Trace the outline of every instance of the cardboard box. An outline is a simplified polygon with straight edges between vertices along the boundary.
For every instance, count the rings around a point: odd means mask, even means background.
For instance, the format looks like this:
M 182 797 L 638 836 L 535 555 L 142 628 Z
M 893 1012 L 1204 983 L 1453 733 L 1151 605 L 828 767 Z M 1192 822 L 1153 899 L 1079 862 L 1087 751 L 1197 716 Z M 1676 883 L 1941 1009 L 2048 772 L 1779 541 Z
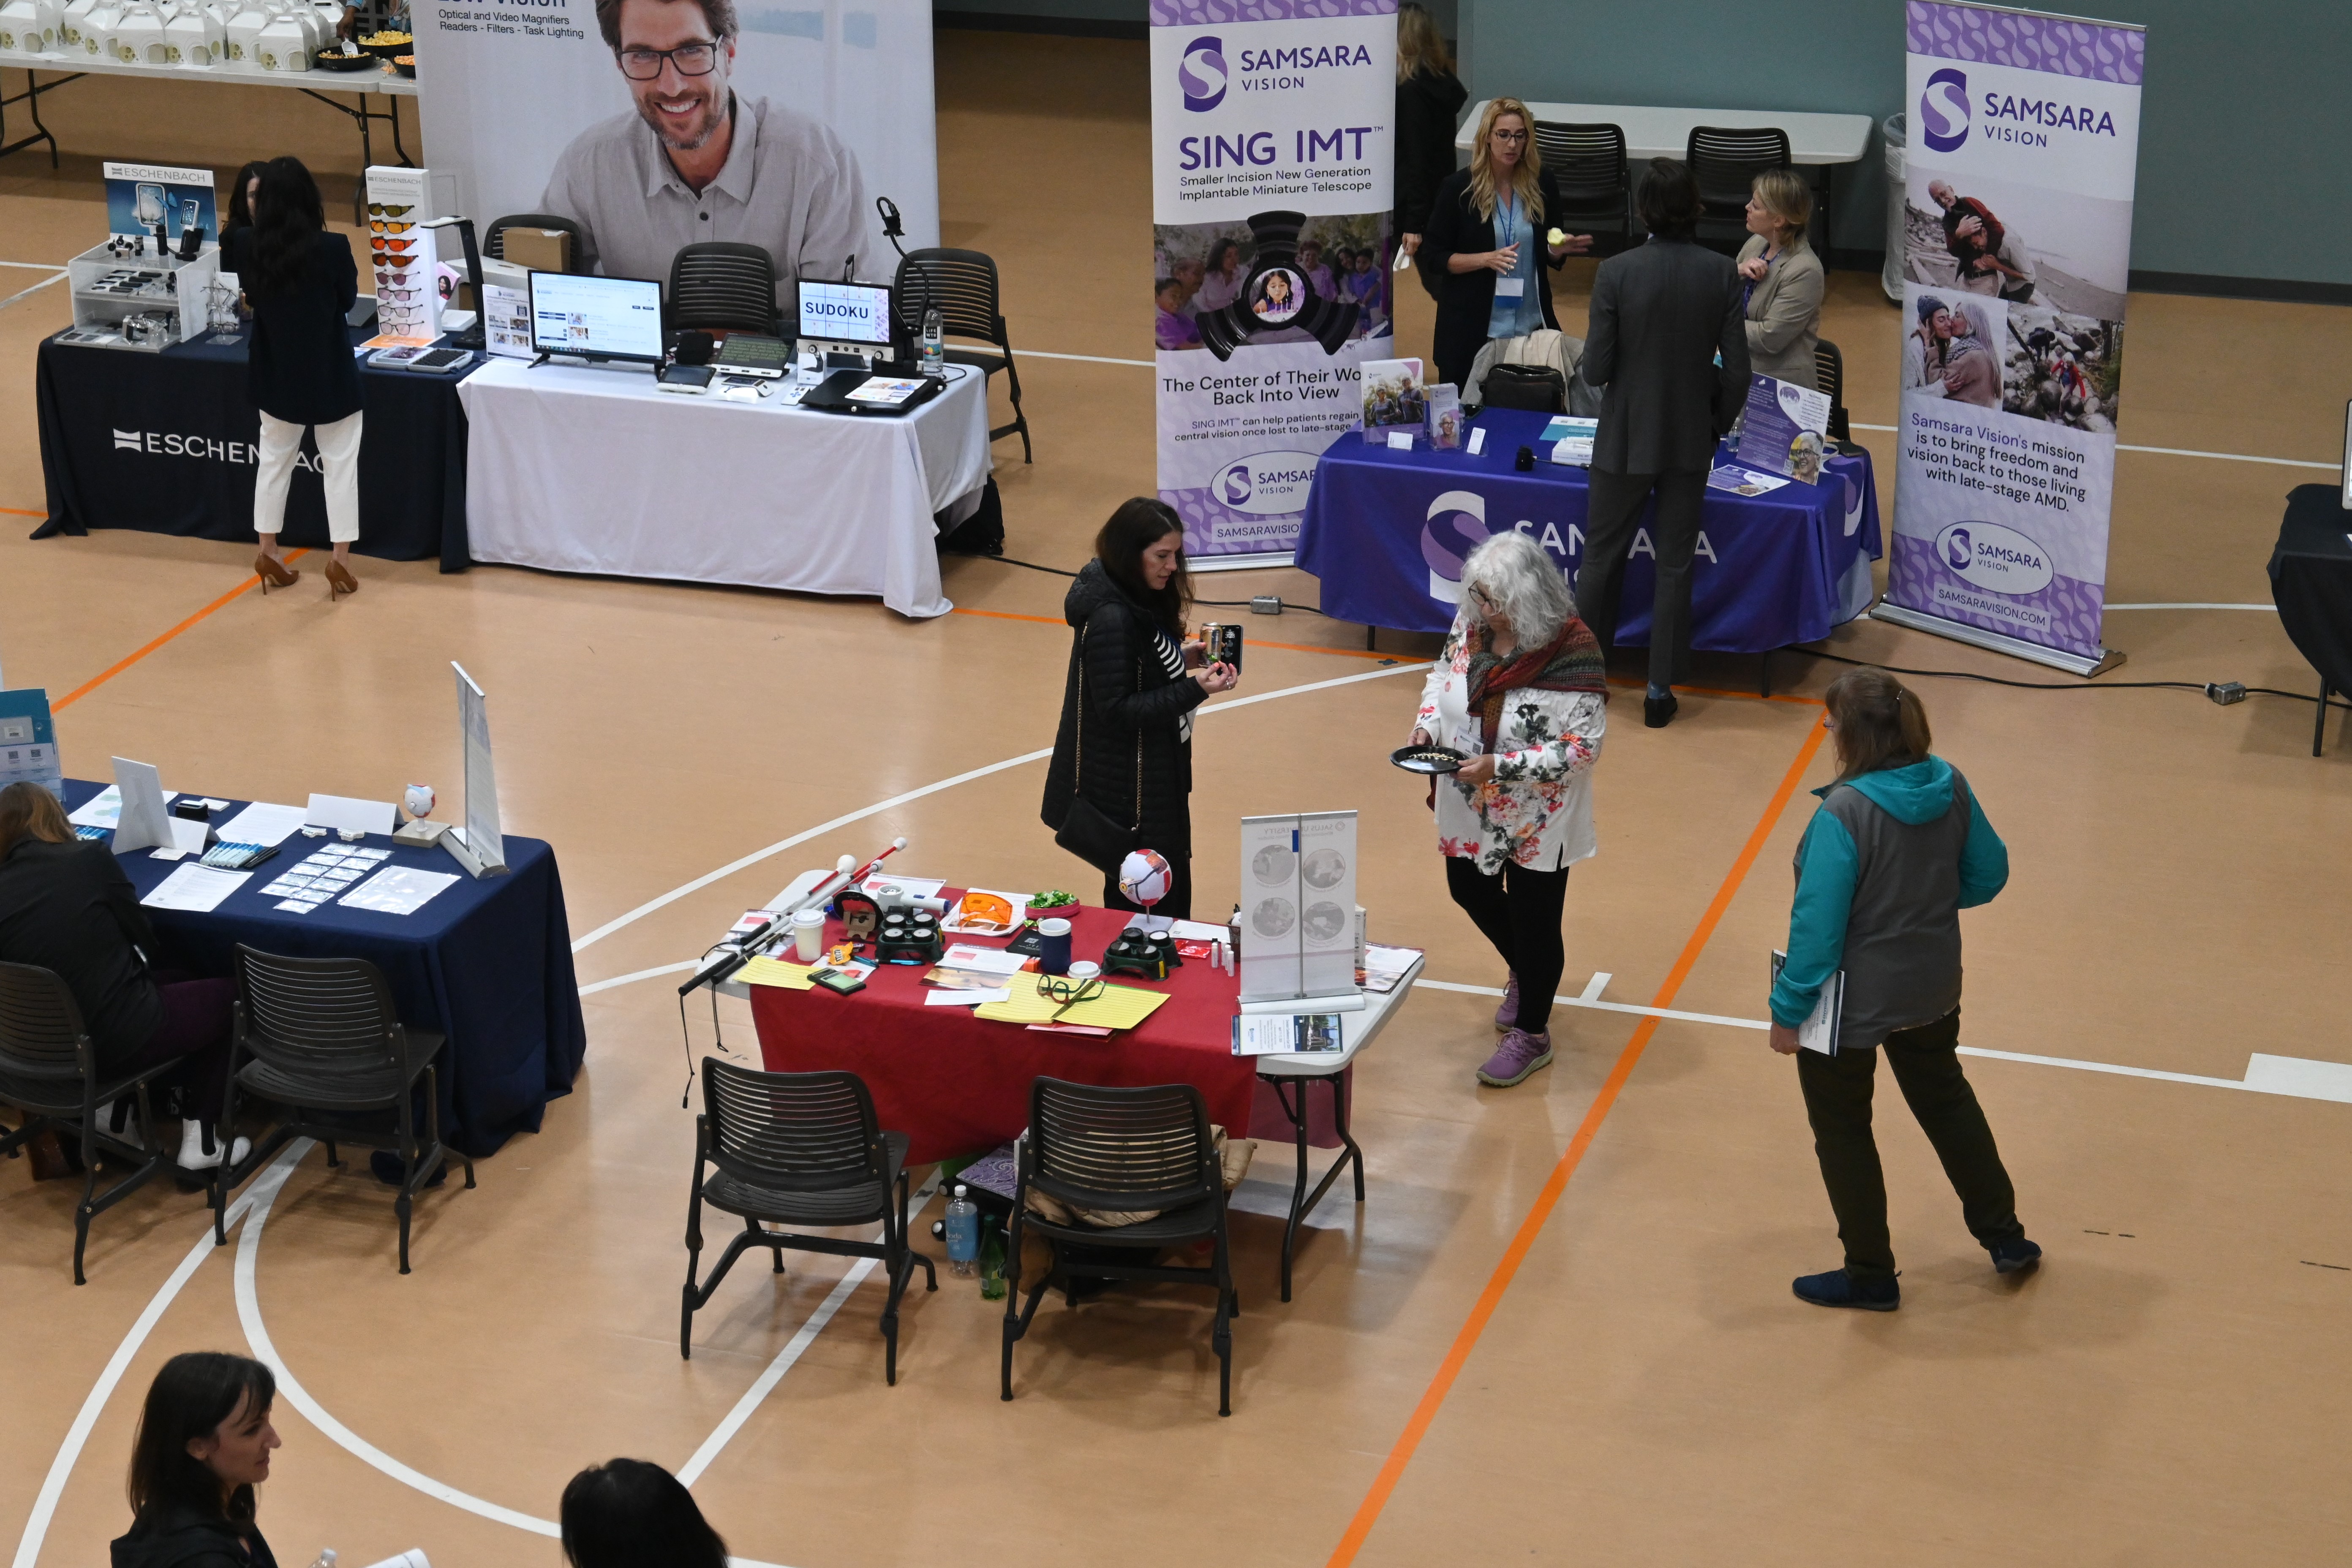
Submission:
M 501 241 L 505 261 L 533 270 L 562 272 L 569 270 L 569 247 L 572 237 L 563 230 L 514 227 L 502 231 Z

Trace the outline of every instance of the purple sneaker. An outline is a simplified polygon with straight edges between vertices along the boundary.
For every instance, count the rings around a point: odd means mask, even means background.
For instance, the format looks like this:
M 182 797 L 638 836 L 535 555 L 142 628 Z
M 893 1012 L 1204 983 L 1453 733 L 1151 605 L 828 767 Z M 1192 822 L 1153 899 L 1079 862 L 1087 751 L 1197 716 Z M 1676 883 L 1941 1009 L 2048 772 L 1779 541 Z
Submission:
M 1516 972 L 1509 972 L 1503 1000 L 1495 1016 L 1495 1025 L 1497 1031 L 1507 1031 L 1516 1026 L 1520 1001 L 1519 983 Z
M 1505 1034 L 1493 1056 L 1476 1071 L 1480 1083 L 1495 1087 L 1512 1087 L 1523 1081 L 1538 1069 L 1551 1065 L 1553 1055 L 1548 1033 L 1531 1034 L 1513 1027 Z

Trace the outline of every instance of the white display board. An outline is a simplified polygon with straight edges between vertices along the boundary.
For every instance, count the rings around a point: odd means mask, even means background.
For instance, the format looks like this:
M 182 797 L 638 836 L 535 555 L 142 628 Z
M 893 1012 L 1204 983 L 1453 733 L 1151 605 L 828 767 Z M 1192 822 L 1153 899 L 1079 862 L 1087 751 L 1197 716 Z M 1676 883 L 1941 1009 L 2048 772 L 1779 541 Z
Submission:
M 1239 996 L 1243 1004 L 1355 996 L 1357 813 L 1349 811 L 1244 817 L 1240 827 L 1240 870 L 1242 941 Z

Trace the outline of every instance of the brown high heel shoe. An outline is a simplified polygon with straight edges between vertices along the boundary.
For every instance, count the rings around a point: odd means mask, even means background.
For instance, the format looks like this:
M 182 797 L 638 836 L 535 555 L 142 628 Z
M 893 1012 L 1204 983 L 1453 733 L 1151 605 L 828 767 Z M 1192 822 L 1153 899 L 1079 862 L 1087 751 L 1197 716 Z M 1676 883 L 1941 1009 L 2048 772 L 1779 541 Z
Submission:
M 301 574 L 267 552 L 257 554 L 255 563 L 255 571 L 261 581 L 265 596 L 272 586 L 282 588 L 289 586 L 297 581 Z
M 354 594 L 359 590 L 358 581 L 341 562 L 331 559 L 323 571 L 331 588 L 331 602 L 343 596 Z

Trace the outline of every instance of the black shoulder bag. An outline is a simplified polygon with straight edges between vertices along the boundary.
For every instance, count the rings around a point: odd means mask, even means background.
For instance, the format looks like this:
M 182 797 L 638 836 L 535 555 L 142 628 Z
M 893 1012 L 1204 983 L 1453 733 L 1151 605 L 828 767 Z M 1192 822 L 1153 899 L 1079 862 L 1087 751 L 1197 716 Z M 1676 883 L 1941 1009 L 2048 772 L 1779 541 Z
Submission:
M 1082 631 L 1079 647 L 1073 797 L 1063 825 L 1055 836 L 1056 845 L 1108 875 L 1116 876 L 1126 856 L 1137 847 L 1140 838 L 1142 769 L 1142 737 L 1139 731 L 1136 742 L 1135 823 L 1130 826 L 1121 826 L 1086 798 L 1084 793 L 1083 735 L 1086 704 L 1086 669 L 1085 643 L 1091 627 Z

